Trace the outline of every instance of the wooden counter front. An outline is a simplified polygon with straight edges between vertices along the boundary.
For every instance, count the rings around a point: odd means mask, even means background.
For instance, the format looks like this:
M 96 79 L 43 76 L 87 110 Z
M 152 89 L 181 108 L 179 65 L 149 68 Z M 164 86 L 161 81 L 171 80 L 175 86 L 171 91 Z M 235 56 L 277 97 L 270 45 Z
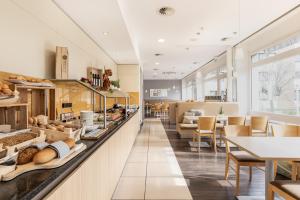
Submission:
M 116 187 L 127 159 L 135 140 L 136 136 L 139 131 L 139 115 L 137 113 L 128 121 L 103 144 L 87 159 L 70 175 L 43 199 L 52 200 L 56 200 L 60 199 L 67 200 L 81 200 L 85 199 L 92 200 L 110 200 Z

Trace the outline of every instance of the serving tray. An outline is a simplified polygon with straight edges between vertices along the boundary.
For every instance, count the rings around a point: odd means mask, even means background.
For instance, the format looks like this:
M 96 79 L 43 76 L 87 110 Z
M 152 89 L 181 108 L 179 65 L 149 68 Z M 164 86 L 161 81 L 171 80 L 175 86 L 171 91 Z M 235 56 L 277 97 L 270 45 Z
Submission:
M 51 161 L 44 164 L 39 165 L 32 162 L 22 165 L 17 165 L 15 170 L 12 171 L 6 174 L 2 175 L 1 181 L 9 181 L 15 178 L 20 175 L 24 174 L 24 173 L 36 170 L 45 169 L 51 169 L 59 167 L 63 165 L 75 157 L 80 153 L 86 149 L 86 145 L 82 143 L 80 144 L 76 144 L 76 146 L 70 150 L 69 154 L 65 157 L 62 159 L 58 158 L 54 159 Z

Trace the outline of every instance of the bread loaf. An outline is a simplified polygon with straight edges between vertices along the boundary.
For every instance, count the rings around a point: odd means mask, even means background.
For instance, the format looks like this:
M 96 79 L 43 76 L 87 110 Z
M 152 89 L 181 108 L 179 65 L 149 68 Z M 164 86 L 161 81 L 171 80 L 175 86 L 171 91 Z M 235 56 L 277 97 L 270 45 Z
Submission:
M 50 148 L 46 148 L 42 150 L 35 154 L 33 158 L 33 162 L 36 164 L 43 164 L 48 162 L 54 159 L 58 156 L 56 151 Z M 68 139 L 63 141 L 68 145 L 70 149 L 74 147 L 75 145 L 75 141 L 72 139 Z
M 18 155 L 17 162 L 18 165 L 21 165 L 26 164 L 32 161 L 33 158 L 36 153 L 38 153 L 38 149 L 35 147 L 27 147 L 29 148 L 25 148 L 25 149 L 20 151 Z

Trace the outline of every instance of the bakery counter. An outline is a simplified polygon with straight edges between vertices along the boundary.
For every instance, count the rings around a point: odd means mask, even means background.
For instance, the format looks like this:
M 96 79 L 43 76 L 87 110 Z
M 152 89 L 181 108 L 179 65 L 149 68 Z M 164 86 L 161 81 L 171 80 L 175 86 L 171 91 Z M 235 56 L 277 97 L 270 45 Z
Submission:
M 62 199 L 66 200 L 95 199 L 111 199 L 112 195 L 127 159 L 136 136 L 139 130 L 139 116 L 137 111 L 120 121 L 117 125 L 110 127 L 102 137 L 97 140 L 81 140 L 81 142 L 87 145 L 87 149 L 61 167 L 47 170 L 38 170 L 26 173 L 10 181 L 0 183 L 0 200 L 41 199 L 53 200 Z

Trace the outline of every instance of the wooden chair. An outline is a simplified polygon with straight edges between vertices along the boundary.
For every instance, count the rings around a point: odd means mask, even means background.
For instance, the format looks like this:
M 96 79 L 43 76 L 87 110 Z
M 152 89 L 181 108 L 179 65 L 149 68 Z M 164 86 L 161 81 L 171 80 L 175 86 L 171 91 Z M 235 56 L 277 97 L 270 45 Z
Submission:
M 245 123 L 246 117 L 244 116 L 229 116 L 227 120 L 227 125 L 245 125 Z M 225 126 L 221 127 L 220 131 L 220 135 L 223 135 L 224 133 L 224 127 Z M 222 139 L 220 139 L 220 147 L 222 144 Z
M 163 103 L 162 106 L 161 111 L 162 109 L 162 113 L 164 117 L 164 118 L 168 118 L 169 108 L 169 104 L 167 103 Z
M 217 153 L 216 140 L 216 117 L 212 116 L 200 116 L 198 122 L 198 129 L 193 132 L 193 142 L 197 141 L 196 140 L 196 136 L 198 137 L 199 149 L 200 152 L 201 137 L 207 137 L 211 138 L 213 145 L 214 152 Z
M 300 126 L 294 125 L 272 125 L 271 127 L 272 131 L 272 135 L 275 137 L 300 137 Z M 300 162 L 298 161 L 290 161 L 289 163 L 291 164 L 292 168 L 292 170 L 291 177 L 293 181 L 296 181 L 298 177 L 298 167 L 300 166 Z M 277 173 L 277 160 L 275 163 L 276 169 L 275 167 Z
M 290 181 L 286 181 L 280 180 L 282 181 L 274 181 L 269 184 L 268 191 L 268 200 L 274 200 L 275 198 L 275 193 L 282 197 L 286 200 L 300 200 L 300 183 L 299 181 L 295 182 Z
M 259 160 L 250 154 L 244 151 L 239 150 L 237 151 L 232 151 L 231 152 L 229 144 L 230 145 L 228 141 L 225 142 L 226 146 L 226 155 L 225 176 L 225 180 L 228 180 L 229 168 L 230 160 L 234 161 L 234 162 L 236 166 L 235 170 L 236 174 L 236 196 L 238 196 L 240 192 L 240 166 L 248 166 L 249 168 L 249 179 L 251 182 L 252 176 L 252 167 L 254 166 L 258 167 L 261 166 L 265 166 L 265 162 L 263 160 Z M 251 136 L 251 128 L 250 126 L 238 125 L 230 125 L 224 127 L 225 132 L 225 136 Z
M 228 125 L 245 125 L 245 118 L 246 120 L 245 116 L 229 116 L 228 119 Z
M 268 117 L 266 116 L 251 116 L 251 123 L 252 135 L 255 136 L 267 136 L 268 132 Z
M 155 104 L 154 107 L 154 116 L 157 117 L 161 116 L 162 109 L 161 111 L 162 107 L 162 104 L 158 103 L 159 104 Z

